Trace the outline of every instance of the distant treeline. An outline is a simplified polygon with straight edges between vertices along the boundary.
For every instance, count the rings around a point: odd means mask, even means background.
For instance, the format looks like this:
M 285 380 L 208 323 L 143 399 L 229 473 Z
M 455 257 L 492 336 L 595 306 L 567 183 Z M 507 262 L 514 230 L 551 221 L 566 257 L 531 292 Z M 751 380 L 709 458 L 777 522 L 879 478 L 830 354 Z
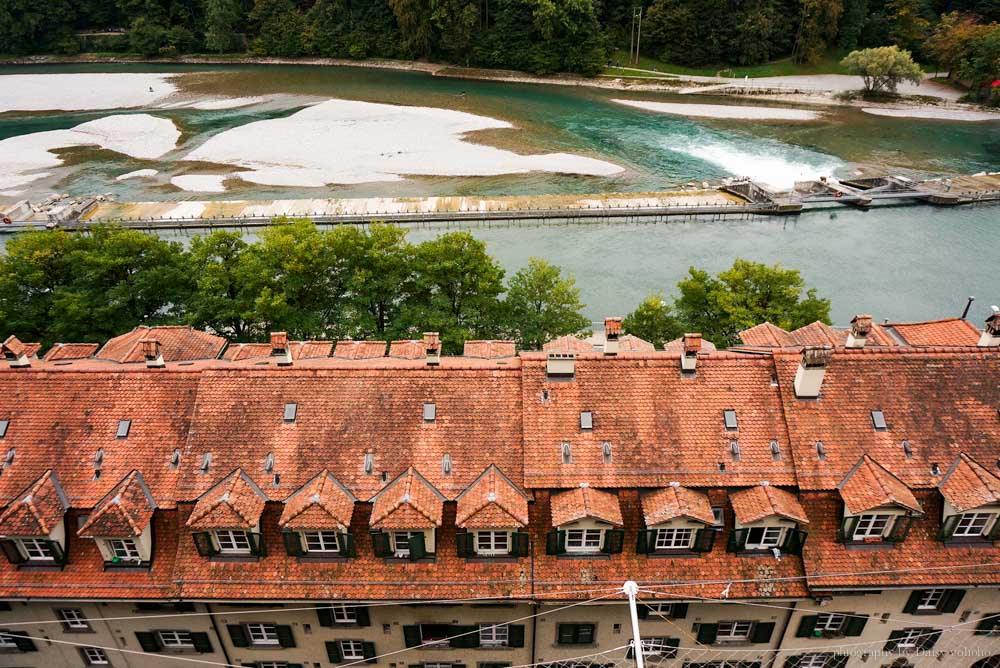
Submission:
M 1000 0 L 325 0 L 323 0 L 0 0 L 0 54 L 107 52 L 170 56 L 186 53 L 248 53 L 261 56 L 426 59 L 478 67 L 515 69 L 539 73 L 562 71 L 595 74 L 609 62 L 613 48 L 628 44 L 633 7 L 644 6 L 642 52 L 667 62 L 693 66 L 751 65 L 790 56 L 801 62 L 817 62 L 826 51 L 895 44 L 911 51 L 920 61 L 932 58 L 923 45 L 947 12 L 963 12 L 984 25 L 1000 19 Z

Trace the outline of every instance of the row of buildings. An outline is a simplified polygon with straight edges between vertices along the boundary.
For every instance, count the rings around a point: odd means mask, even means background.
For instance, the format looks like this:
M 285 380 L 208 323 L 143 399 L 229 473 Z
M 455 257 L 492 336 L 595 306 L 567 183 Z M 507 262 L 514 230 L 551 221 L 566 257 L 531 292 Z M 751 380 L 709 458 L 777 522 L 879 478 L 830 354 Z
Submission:
M 981 330 L 964 320 L 880 324 L 859 315 L 847 331 L 817 323 L 791 333 L 766 323 L 742 333 L 743 344 L 721 351 L 692 333 L 659 349 L 621 331 L 620 319 L 609 319 L 601 341 L 559 338 L 540 352 L 517 352 L 509 341 L 468 341 L 464 356 L 442 356 L 436 335 L 413 341 L 296 342 L 277 332 L 268 344 L 238 344 L 185 327 L 141 327 L 101 345 L 65 343 L 44 352 L 11 336 L 3 344 L 0 389 L 0 666 L 185 666 L 192 662 L 272 668 L 376 664 L 398 668 L 498 668 L 534 665 L 576 667 L 632 665 L 631 626 L 621 586 L 628 579 L 640 584 L 639 622 L 647 664 L 704 668 L 884 666 L 1000 667 L 1000 476 L 1000 313 Z

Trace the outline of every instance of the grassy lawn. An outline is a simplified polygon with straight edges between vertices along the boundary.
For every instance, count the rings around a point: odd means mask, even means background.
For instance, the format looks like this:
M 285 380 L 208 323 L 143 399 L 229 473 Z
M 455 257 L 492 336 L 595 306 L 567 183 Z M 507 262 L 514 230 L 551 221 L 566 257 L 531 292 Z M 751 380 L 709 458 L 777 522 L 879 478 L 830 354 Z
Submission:
M 725 65 L 714 67 L 693 68 L 670 64 L 644 56 L 640 57 L 637 69 L 654 70 L 659 72 L 678 75 L 713 76 L 735 77 L 737 78 L 748 77 L 752 78 L 761 77 L 819 74 L 847 74 L 846 70 L 839 63 L 844 54 L 830 53 L 815 65 L 804 65 L 793 63 L 791 59 L 783 59 L 760 65 L 730 67 Z M 657 76 L 647 73 L 607 68 L 604 73 L 637 76 Z M 612 56 L 612 62 L 627 63 L 628 53 L 617 49 Z

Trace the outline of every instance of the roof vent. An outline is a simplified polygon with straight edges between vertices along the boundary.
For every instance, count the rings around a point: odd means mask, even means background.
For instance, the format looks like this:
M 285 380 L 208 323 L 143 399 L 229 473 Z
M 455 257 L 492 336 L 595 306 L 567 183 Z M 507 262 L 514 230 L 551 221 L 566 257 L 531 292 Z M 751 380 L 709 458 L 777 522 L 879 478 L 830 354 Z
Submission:
M 99 448 L 95 453 L 93 465 L 95 469 L 100 469 L 102 465 L 104 457 L 104 448 Z
M 487 497 L 487 501 L 492 503 L 496 501 L 497 497 L 496 493 L 492 491 L 488 493 Z
M 796 398 L 818 398 L 827 365 L 832 357 L 833 349 L 829 347 L 806 346 L 804 350 L 794 380 L 794 390 Z
M 199 469 L 201 473 L 208 473 L 211 464 L 212 458 L 212 453 L 204 453 L 202 459 Z
M 128 437 L 130 430 L 131 420 L 119 420 L 116 432 L 116 439 L 124 439 Z
M 730 440 L 730 449 L 732 457 L 734 461 L 740 461 L 741 457 L 740 445 L 738 440 Z
M 546 403 L 550 401 L 550 393 L 548 389 L 543 389 L 541 392 L 541 402 Z
M 777 440 L 770 440 L 770 450 L 772 455 L 772 459 L 776 461 L 781 459 L 781 453 L 779 444 Z
M 281 478 L 280 474 L 279 473 L 275 473 L 274 475 L 273 473 L 272 484 L 275 488 L 276 487 L 280 486 Z
M 289 423 L 295 422 L 297 415 L 297 403 L 287 403 L 284 405 L 283 420 L 284 422 Z
M 770 485 L 770 482 L 767 480 L 761 480 L 760 482 L 759 480 L 759 485 L 763 487 L 766 487 Z
M 10 448 L 5 455 L 2 466 L 2 470 L 5 470 L 11 467 L 14 462 L 16 454 L 16 448 Z
M 720 473 L 726 473 L 726 466 L 725 462 L 718 462 L 718 469 Z
M 381 482 L 384 483 L 388 482 L 389 476 L 388 471 L 382 471 L 380 475 Z
M 5 438 L 9 425 L 9 420 L 0 420 L 0 438 Z
M 582 411 L 580 414 L 580 430 L 593 430 L 593 413 L 590 411 Z
M 572 450 L 570 442 L 563 442 L 561 446 L 562 464 L 568 464 L 572 463 Z
M 826 450 L 824 445 L 822 441 L 817 441 L 815 446 L 817 454 L 820 460 L 826 460 Z
M 373 473 L 374 465 L 374 454 L 369 452 L 370 453 L 365 453 L 364 458 L 363 470 L 366 475 L 370 475 Z
M 548 380 L 572 380 L 575 375 L 575 362 L 576 354 L 571 352 L 549 352 L 547 355 L 547 361 L 546 372 Z
M 313 494 L 310 498 L 310 503 L 314 504 L 318 504 L 320 502 L 321 498 L 320 494 L 316 493 L 317 494 Z
M 277 358 L 277 366 L 290 366 L 292 363 L 291 350 L 289 345 L 287 332 L 272 332 L 270 335 L 271 351 L 271 355 Z
M 440 364 L 441 360 L 441 340 L 438 332 L 425 332 L 423 336 L 423 342 L 427 366 L 436 366 Z
M 907 459 L 912 459 L 913 453 L 911 445 L 908 440 L 902 440 L 902 446 L 904 454 Z
M 619 340 L 622 330 L 622 317 L 610 317 L 605 319 L 605 336 L 604 355 L 617 355 L 619 351 Z
M 940 476 L 941 474 L 941 469 L 938 463 L 932 463 L 931 468 L 931 474 L 934 476 Z
M 580 488 L 589 488 L 589 482 L 580 482 L 579 485 Z
M 697 356 L 702 347 L 702 335 L 699 333 L 685 333 L 682 338 L 683 351 L 681 357 L 681 367 L 682 373 L 694 373 L 696 370 L 697 360 Z
M 669 484 L 670 487 L 675 488 L 680 487 L 680 483 L 677 481 L 671 481 Z
M 452 460 L 451 455 L 447 453 L 443 455 L 442 462 L 442 473 L 446 476 L 451 475 L 452 471 Z
M 175 449 L 172 454 L 170 458 L 170 469 L 178 469 L 181 459 L 181 453 L 180 449 Z
M 872 316 L 867 314 L 857 314 L 851 321 L 851 329 L 845 344 L 847 348 L 863 348 L 871 331 L 872 325 Z
M 274 468 L 275 462 L 275 458 L 273 453 L 268 453 L 265 458 L 264 465 L 264 470 L 268 473 L 272 473 Z
M 4 358 L 9 361 L 9 366 L 13 368 L 30 367 L 30 362 L 27 353 L 27 346 L 20 341 L 15 336 L 11 335 L 0 346 Z
M 602 450 L 603 458 L 605 464 L 611 463 L 612 459 L 612 445 L 609 441 L 605 441 L 602 446 Z
M 982 335 L 977 345 L 980 347 L 987 347 L 1000 346 L 1000 307 L 994 304 L 991 308 L 991 315 L 987 318 Z
M 144 339 L 140 341 L 147 368 L 162 368 L 166 366 L 162 355 L 161 345 L 159 341 L 155 339 Z
M 424 403 L 422 415 L 423 415 L 423 421 L 426 423 L 432 423 L 436 421 L 436 403 Z

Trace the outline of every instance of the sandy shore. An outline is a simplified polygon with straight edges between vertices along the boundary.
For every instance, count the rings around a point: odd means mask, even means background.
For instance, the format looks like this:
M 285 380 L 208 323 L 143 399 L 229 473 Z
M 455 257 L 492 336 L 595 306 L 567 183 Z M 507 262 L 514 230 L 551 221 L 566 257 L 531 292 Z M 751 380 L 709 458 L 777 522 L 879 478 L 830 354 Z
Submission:
M 994 112 L 930 107 L 920 108 L 898 108 L 866 107 L 861 110 L 869 114 L 888 117 L 975 122 L 990 121 L 1000 121 L 1000 113 Z
M 809 121 L 818 119 L 822 116 L 819 112 L 801 109 L 736 105 L 669 103 L 615 99 L 613 102 L 634 108 L 671 115 L 700 118 L 761 120 L 776 120 Z
M 140 169 L 117 176 L 115 180 L 118 181 L 123 181 L 138 178 L 150 178 L 155 176 L 159 173 L 158 170 L 152 169 Z
M 125 109 L 154 105 L 176 93 L 177 87 L 170 81 L 175 74 L 131 73 L 69 73 L 65 74 L 20 74 L 0 76 L 0 87 L 4 92 L 0 97 L 0 112 L 61 110 L 70 111 L 114 109 Z
M 223 184 L 224 180 L 231 177 L 226 175 L 192 174 L 190 175 L 181 175 L 172 177 L 170 181 L 172 185 L 187 191 L 217 193 L 225 192 L 225 188 Z

